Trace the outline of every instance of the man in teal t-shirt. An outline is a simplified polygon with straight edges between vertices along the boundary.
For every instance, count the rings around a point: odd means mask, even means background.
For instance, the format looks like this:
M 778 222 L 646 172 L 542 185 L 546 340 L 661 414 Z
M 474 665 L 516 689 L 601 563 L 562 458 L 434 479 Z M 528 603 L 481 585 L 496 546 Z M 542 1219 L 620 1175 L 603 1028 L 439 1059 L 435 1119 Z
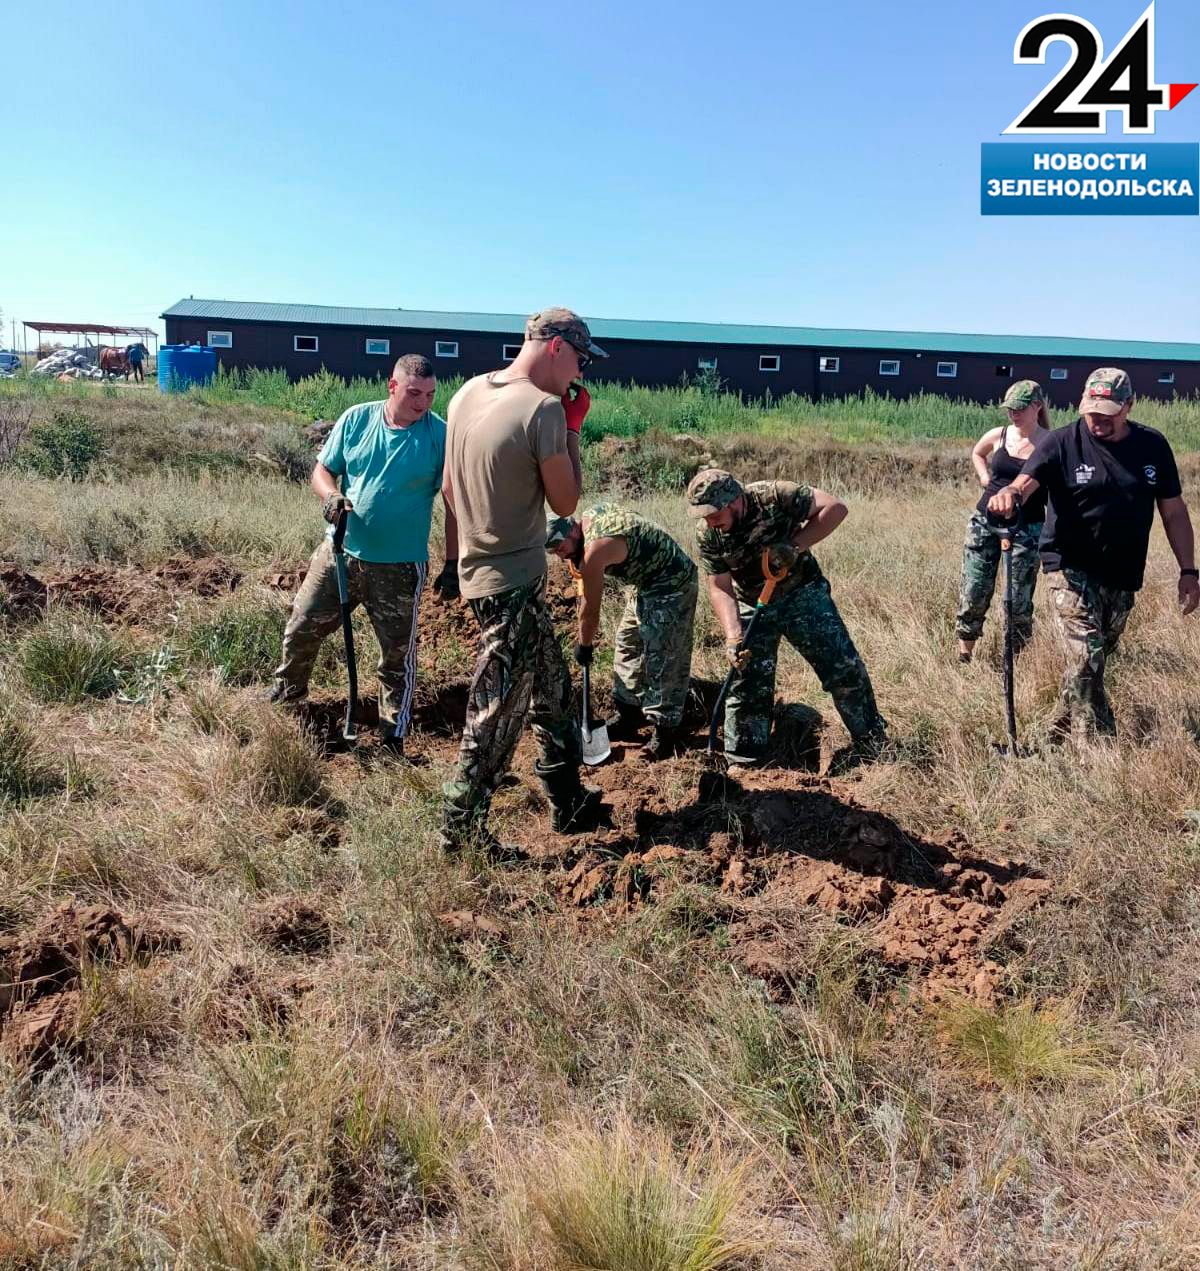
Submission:
M 341 415 L 320 453 L 310 481 L 331 529 L 312 557 L 284 634 L 282 663 L 276 670 L 272 701 L 291 702 L 304 698 L 321 641 L 340 626 L 340 604 L 330 538 L 342 509 L 349 511 L 344 545 L 351 603 L 364 604 L 379 642 L 380 722 L 386 748 L 400 756 L 410 719 L 415 681 L 418 607 L 428 568 L 428 547 L 434 495 L 442 488 L 446 425 L 430 408 L 437 385 L 433 367 L 423 355 L 409 354 L 398 359 L 388 382 L 388 399 L 352 407 Z M 443 599 L 458 598 L 457 528 L 451 507 L 446 506 L 445 566 L 433 586 Z

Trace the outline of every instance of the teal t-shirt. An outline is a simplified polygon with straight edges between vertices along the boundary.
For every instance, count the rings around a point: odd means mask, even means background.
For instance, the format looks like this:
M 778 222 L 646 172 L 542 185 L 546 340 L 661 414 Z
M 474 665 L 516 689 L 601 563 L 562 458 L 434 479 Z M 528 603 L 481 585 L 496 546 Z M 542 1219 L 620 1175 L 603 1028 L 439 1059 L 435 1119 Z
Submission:
M 346 553 L 373 563 L 427 562 L 433 500 L 442 484 L 446 439 L 446 421 L 429 411 L 407 428 L 388 428 L 382 400 L 351 407 L 342 414 L 317 458 L 319 462 L 340 478 L 341 491 L 352 503 L 344 544 Z

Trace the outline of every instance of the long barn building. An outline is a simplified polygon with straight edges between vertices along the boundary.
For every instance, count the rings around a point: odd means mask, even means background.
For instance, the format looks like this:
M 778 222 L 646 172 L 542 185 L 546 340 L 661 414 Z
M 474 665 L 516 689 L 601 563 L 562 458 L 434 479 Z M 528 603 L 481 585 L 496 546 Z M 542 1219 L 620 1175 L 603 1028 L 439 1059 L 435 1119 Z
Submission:
M 1139 396 L 1163 399 L 1200 392 L 1200 344 L 1043 337 L 832 329 L 588 318 L 593 335 L 611 356 L 590 366 L 587 377 L 664 387 L 712 369 L 728 389 L 757 398 L 795 393 L 814 399 L 858 394 L 867 389 L 901 398 L 925 391 L 984 402 L 999 398 L 1009 380 L 1029 378 L 1042 382 L 1059 406 L 1080 398 L 1087 373 L 1101 365 L 1120 365 L 1130 372 Z M 293 380 L 325 368 L 343 377 L 381 377 L 402 352 L 428 355 L 443 376 L 471 376 L 512 360 L 522 341 L 524 315 L 444 312 L 188 299 L 163 312 L 168 343 L 201 343 L 215 348 L 223 367 L 283 368 Z

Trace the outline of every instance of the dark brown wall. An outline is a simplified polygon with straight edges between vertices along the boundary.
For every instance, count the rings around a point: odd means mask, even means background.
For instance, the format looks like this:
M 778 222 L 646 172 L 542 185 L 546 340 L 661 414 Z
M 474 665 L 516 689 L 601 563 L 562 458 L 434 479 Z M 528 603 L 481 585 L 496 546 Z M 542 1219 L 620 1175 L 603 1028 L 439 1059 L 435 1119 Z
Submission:
M 1087 374 L 1100 364 L 1096 359 L 1016 357 L 1000 354 L 837 349 L 797 346 L 696 345 L 614 340 L 603 342 L 611 357 L 594 363 L 587 371 L 588 379 L 628 381 L 649 386 L 678 385 L 682 376 L 695 377 L 700 359 L 717 357 L 719 374 L 728 388 L 758 399 L 769 391 L 774 398 L 793 392 L 809 397 L 841 397 L 870 390 L 902 398 L 922 391 L 982 402 L 996 402 L 1012 379 L 1032 378 L 1048 389 L 1055 404 L 1064 407 L 1079 400 Z M 283 368 L 293 379 L 314 373 L 323 366 L 343 377 L 384 377 L 397 356 L 411 351 L 427 355 L 443 377 L 473 375 L 502 365 L 502 345 L 521 342 L 521 333 L 491 334 L 358 329 L 354 328 L 167 318 L 168 343 L 205 342 L 209 329 L 232 330 L 234 348 L 217 352 L 225 367 Z M 1200 363 L 1164 363 L 1133 359 L 1113 359 L 1130 372 L 1139 396 L 1163 399 L 1200 392 Z M 434 345 L 438 339 L 458 340 L 460 357 L 454 359 L 434 358 Z M 294 335 L 318 335 L 318 354 L 294 353 Z M 366 338 L 388 338 L 392 345 L 388 357 L 365 354 Z M 818 359 L 825 354 L 841 357 L 839 373 L 818 373 Z M 760 354 L 779 354 L 781 361 L 778 373 L 758 370 Z M 939 360 L 958 362 L 956 378 L 938 378 L 935 367 Z M 899 359 L 899 377 L 879 376 L 880 360 Z M 1050 380 L 1051 367 L 1065 367 L 1070 373 L 1065 381 Z M 1175 371 L 1175 385 L 1159 385 L 1158 376 L 1165 371 Z M 1011 366 L 1011 375 L 996 375 L 998 365 Z

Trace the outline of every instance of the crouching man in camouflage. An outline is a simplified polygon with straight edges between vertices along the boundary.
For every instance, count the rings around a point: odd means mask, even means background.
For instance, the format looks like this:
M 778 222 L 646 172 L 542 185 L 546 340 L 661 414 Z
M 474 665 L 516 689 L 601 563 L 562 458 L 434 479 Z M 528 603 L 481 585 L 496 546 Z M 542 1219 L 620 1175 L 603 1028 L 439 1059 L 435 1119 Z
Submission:
M 434 497 L 442 485 L 447 424 L 430 409 L 437 384 L 431 363 L 422 355 L 408 354 L 396 360 L 385 400 L 351 407 L 341 415 L 318 456 L 310 481 L 326 520 L 334 527 L 343 510 L 349 512 L 344 546 L 351 603 L 364 604 L 379 643 L 380 722 L 385 750 L 401 758 L 415 689 L 418 606 L 428 570 L 428 546 Z M 321 642 L 341 625 L 341 610 L 330 538 L 332 529 L 313 555 L 284 633 L 282 662 L 275 672 L 272 702 L 291 702 L 304 698 Z M 446 503 L 445 567 L 434 583 L 434 591 L 448 599 L 458 598 L 457 529 L 451 505 Z
M 641 755 L 652 762 L 671 753 L 677 745 L 690 677 L 693 629 L 699 579 L 694 563 L 663 528 L 613 503 L 604 503 L 585 512 L 579 520 L 559 516 L 548 521 L 546 549 L 572 564 L 582 576 L 583 595 L 575 657 L 578 664 L 591 666 L 606 574 L 632 586 L 615 639 L 613 689 L 618 711 L 616 736 L 633 737 L 643 716 L 653 727 Z
M 779 641 L 784 636 L 816 672 L 825 691 L 830 694 L 851 737 L 851 748 L 834 758 L 837 768 L 875 757 L 886 740 L 885 723 L 877 709 L 870 678 L 832 598 L 830 587 L 809 548 L 829 536 L 848 514 L 843 502 L 816 488 L 785 481 L 754 482 L 743 487 L 729 472 L 708 468 L 695 477 L 686 491 L 690 514 L 704 522 L 697 527 L 700 559 L 714 612 L 725 633 L 727 658 L 736 671 L 725 704 L 725 753 L 730 762 L 750 765 L 765 759 L 768 744 Z M 748 646 L 742 634 L 765 583 L 762 560 L 766 549 L 772 573 L 788 571 L 758 619 Z

